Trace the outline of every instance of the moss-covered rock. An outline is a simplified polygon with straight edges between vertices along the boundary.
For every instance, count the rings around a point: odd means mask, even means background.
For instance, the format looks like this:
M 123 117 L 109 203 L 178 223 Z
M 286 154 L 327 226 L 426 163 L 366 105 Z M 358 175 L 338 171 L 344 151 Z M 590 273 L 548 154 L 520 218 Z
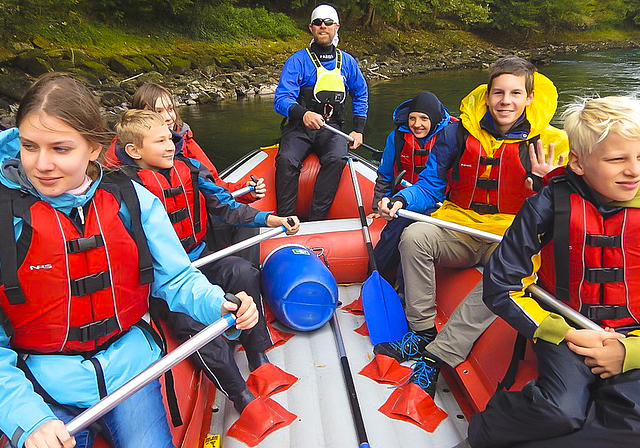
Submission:
M 124 102 L 128 101 L 128 96 L 124 92 L 120 91 L 103 91 L 100 98 L 103 105 L 108 107 L 119 106 Z
M 171 55 L 168 59 L 170 66 L 170 72 L 174 74 L 184 74 L 191 70 L 191 62 L 185 59 L 179 58 Z
M 13 73 L 9 74 L 0 74 L 0 94 L 14 101 L 19 101 L 30 86 L 33 81 L 24 75 L 20 77 Z
M 61 57 L 62 59 L 71 61 L 75 65 L 80 65 L 84 61 L 89 60 L 93 60 L 85 52 L 79 49 L 70 48 L 62 49 L 62 53 Z
M 110 74 L 110 69 L 104 64 L 100 62 L 92 60 L 85 60 L 81 62 L 80 66 L 84 68 L 88 71 L 94 74 L 101 80 L 105 80 Z
M 116 55 L 109 59 L 109 67 L 115 72 L 119 74 L 126 75 L 132 75 L 139 72 L 139 66 L 134 62 L 124 57 L 125 56 Z
M 48 48 L 52 46 L 51 42 L 45 38 L 39 35 L 36 35 L 36 36 L 32 38 L 31 42 L 35 48 L 44 49 Z
M 223 56 L 219 56 L 219 57 L 214 58 L 216 65 L 217 65 L 225 69 L 233 69 L 237 68 L 235 64 L 227 57 Z
M 145 83 L 151 83 L 162 84 L 164 78 L 162 74 L 156 71 L 151 71 L 142 75 L 136 79 L 137 83 L 138 87 Z
M 146 57 L 148 61 L 152 64 L 156 71 L 162 74 L 166 74 L 169 70 L 170 66 L 169 62 L 164 58 L 160 56 L 152 55 L 148 55 L 144 57 Z
M 43 50 L 34 50 L 19 55 L 9 60 L 10 65 L 20 69 L 29 74 L 36 77 L 53 70 L 49 59 Z
M 94 74 L 88 71 L 81 68 L 76 67 L 69 70 L 70 74 L 71 73 L 89 85 L 94 86 L 98 86 L 102 84 L 100 79 Z
M 141 71 L 145 72 L 149 71 L 153 69 L 153 66 L 149 60 L 143 56 L 139 55 L 133 55 L 135 56 L 130 56 L 129 58 L 133 63 L 137 65 L 138 69 L 139 69 L 138 72 Z
M 52 67 L 54 71 L 63 72 L 69 72 L 76 67 L 71 61 L 63 59 L 53 59 L 50 61 Z

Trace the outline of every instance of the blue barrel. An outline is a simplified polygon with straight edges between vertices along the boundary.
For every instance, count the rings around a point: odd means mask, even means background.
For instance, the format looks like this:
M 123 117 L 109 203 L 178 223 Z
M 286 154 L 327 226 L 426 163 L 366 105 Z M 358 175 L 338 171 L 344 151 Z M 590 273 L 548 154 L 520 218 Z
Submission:
M 325 265 L 311 249 L 302 245 L 294 244 L 280 246 L 273 250 L 263 261 L 262 276 L 264 291 L 264 298 L 279 321 L 292 329 L 300 331 L 312 331 L 324 325 L 332 316 L 336 308 L 338 299 L 338 288 L 334 277 Z

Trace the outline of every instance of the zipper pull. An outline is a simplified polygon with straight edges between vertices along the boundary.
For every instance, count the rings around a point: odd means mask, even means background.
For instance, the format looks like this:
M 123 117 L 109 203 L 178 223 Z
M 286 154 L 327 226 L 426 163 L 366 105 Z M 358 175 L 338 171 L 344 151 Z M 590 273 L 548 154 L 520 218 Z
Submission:
M 76 207 L 78 214 L 78 218 L 79 216 L 82 225 L 86 224 L 85 223 L 85 221 L 84 212 L 82 206 L 77 206 L 79 207 Z

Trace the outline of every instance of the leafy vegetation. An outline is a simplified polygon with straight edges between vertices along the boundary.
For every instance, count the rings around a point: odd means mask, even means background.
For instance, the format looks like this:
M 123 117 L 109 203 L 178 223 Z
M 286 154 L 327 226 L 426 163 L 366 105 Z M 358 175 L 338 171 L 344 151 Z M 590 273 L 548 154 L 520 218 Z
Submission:
M 288 40 L 299 38 L 308 22 L 308 14 L 318 1 L 312 0 L 29 0 L 0 0 L 0 42 L 26 42 L 38 36 L 59 44 L 75 43 L 99 46 L 152 38 L 154 43 L 172 41 L 178 37 L 213 42 L 233 42 L 259 39 Z M 496 31 L 512 36 L 535 35 L 571 30 L 633 29 L 640 26 L 640 0 L 336 0 L 332 2 L 340 12 L 342 24 L 350 31 L 357 30 L 359 34 L 378 35 L 388 29 L 435 31 L 439 30 Z

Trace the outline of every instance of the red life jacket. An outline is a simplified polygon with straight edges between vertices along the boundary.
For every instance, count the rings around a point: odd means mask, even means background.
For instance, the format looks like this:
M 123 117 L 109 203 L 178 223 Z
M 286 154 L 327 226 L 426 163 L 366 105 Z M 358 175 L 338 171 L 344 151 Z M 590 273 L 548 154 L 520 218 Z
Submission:
M 394 168 L 394 177 L 403 170 L 407 171 L 402 178 L 413 184 L 417 182 L 419 175 L 424 169 L 429 157 L 430 152 L 434 145 L 437 138 L 437 133 L 426 141 L 424 145 L 421 145 L 418 139 L 410 132 L 402 132 L 396 129 L 394 139 L 396 152 Z M 399 185 L 399 189 L 404 188 Z
M 207 228 L 207 215 L 205 199 L 198 187 L 198 170 L 185 158 L 176 158 L 173 166 L 169 172 L 169 179 L 158 172 L 147 170 L 141 170 L 137 173 L 143 185 L 161 200 L 169 216 L 171 222 L 183 246 L 187 252 L 202 242 L 206 234 Z
M 595 206 L 578 194 L 565 182 L 554 182 L 554 204 L 555 212 L 553 240 L 542 248 L 542 263 L 538 274 L 541 286 L 554 294 L 559 299 L 567 302 L 570 306 L 601 325 L 615 328 L 638 324 L 640 320 L 640 245 L 640 209 L 624 208 L 607 218 L 603 217 Z
M 461 207 L 485 214 L 501 213 L 516 214 L 526 198 L 535 193 L 524 185 L 530 165 L 528 148 L 530 143 L 535 142 L 538 136 L 529 140 L 502 144 L 492 157 L 488 157 L 479 140 L 467 133 L 460 159 L 449 172 L 449 200 Z M 484 174 L 488 169 L 488 175 Z
M 117 215 L 122 199 L 116 190 L 108 191 L 101 186 L 90 201 L 83 208 L 85 216 L 84 228 L 49 204 L 30 195 L 23 197 L 18 191 L 0 187 L 4 226 L 16 216 L 23 219 L 22 234 L 16 243 L 13 237 L 13 225 L 4 228 L 0 250 L 3 285 L 0 289 L 0 304 L 5 320 L 2 327 L 10 327 L 11 346 L 20 351 L 40 353 L 84 353 L 93 351 L 141 320 L 148 309 L 149 284 L 153 280 L 150 253 L 140 223 L 140 212 L 136 197 L 134 203 L 127 199 L 126 203 L 132 217 L 133 237 Z

